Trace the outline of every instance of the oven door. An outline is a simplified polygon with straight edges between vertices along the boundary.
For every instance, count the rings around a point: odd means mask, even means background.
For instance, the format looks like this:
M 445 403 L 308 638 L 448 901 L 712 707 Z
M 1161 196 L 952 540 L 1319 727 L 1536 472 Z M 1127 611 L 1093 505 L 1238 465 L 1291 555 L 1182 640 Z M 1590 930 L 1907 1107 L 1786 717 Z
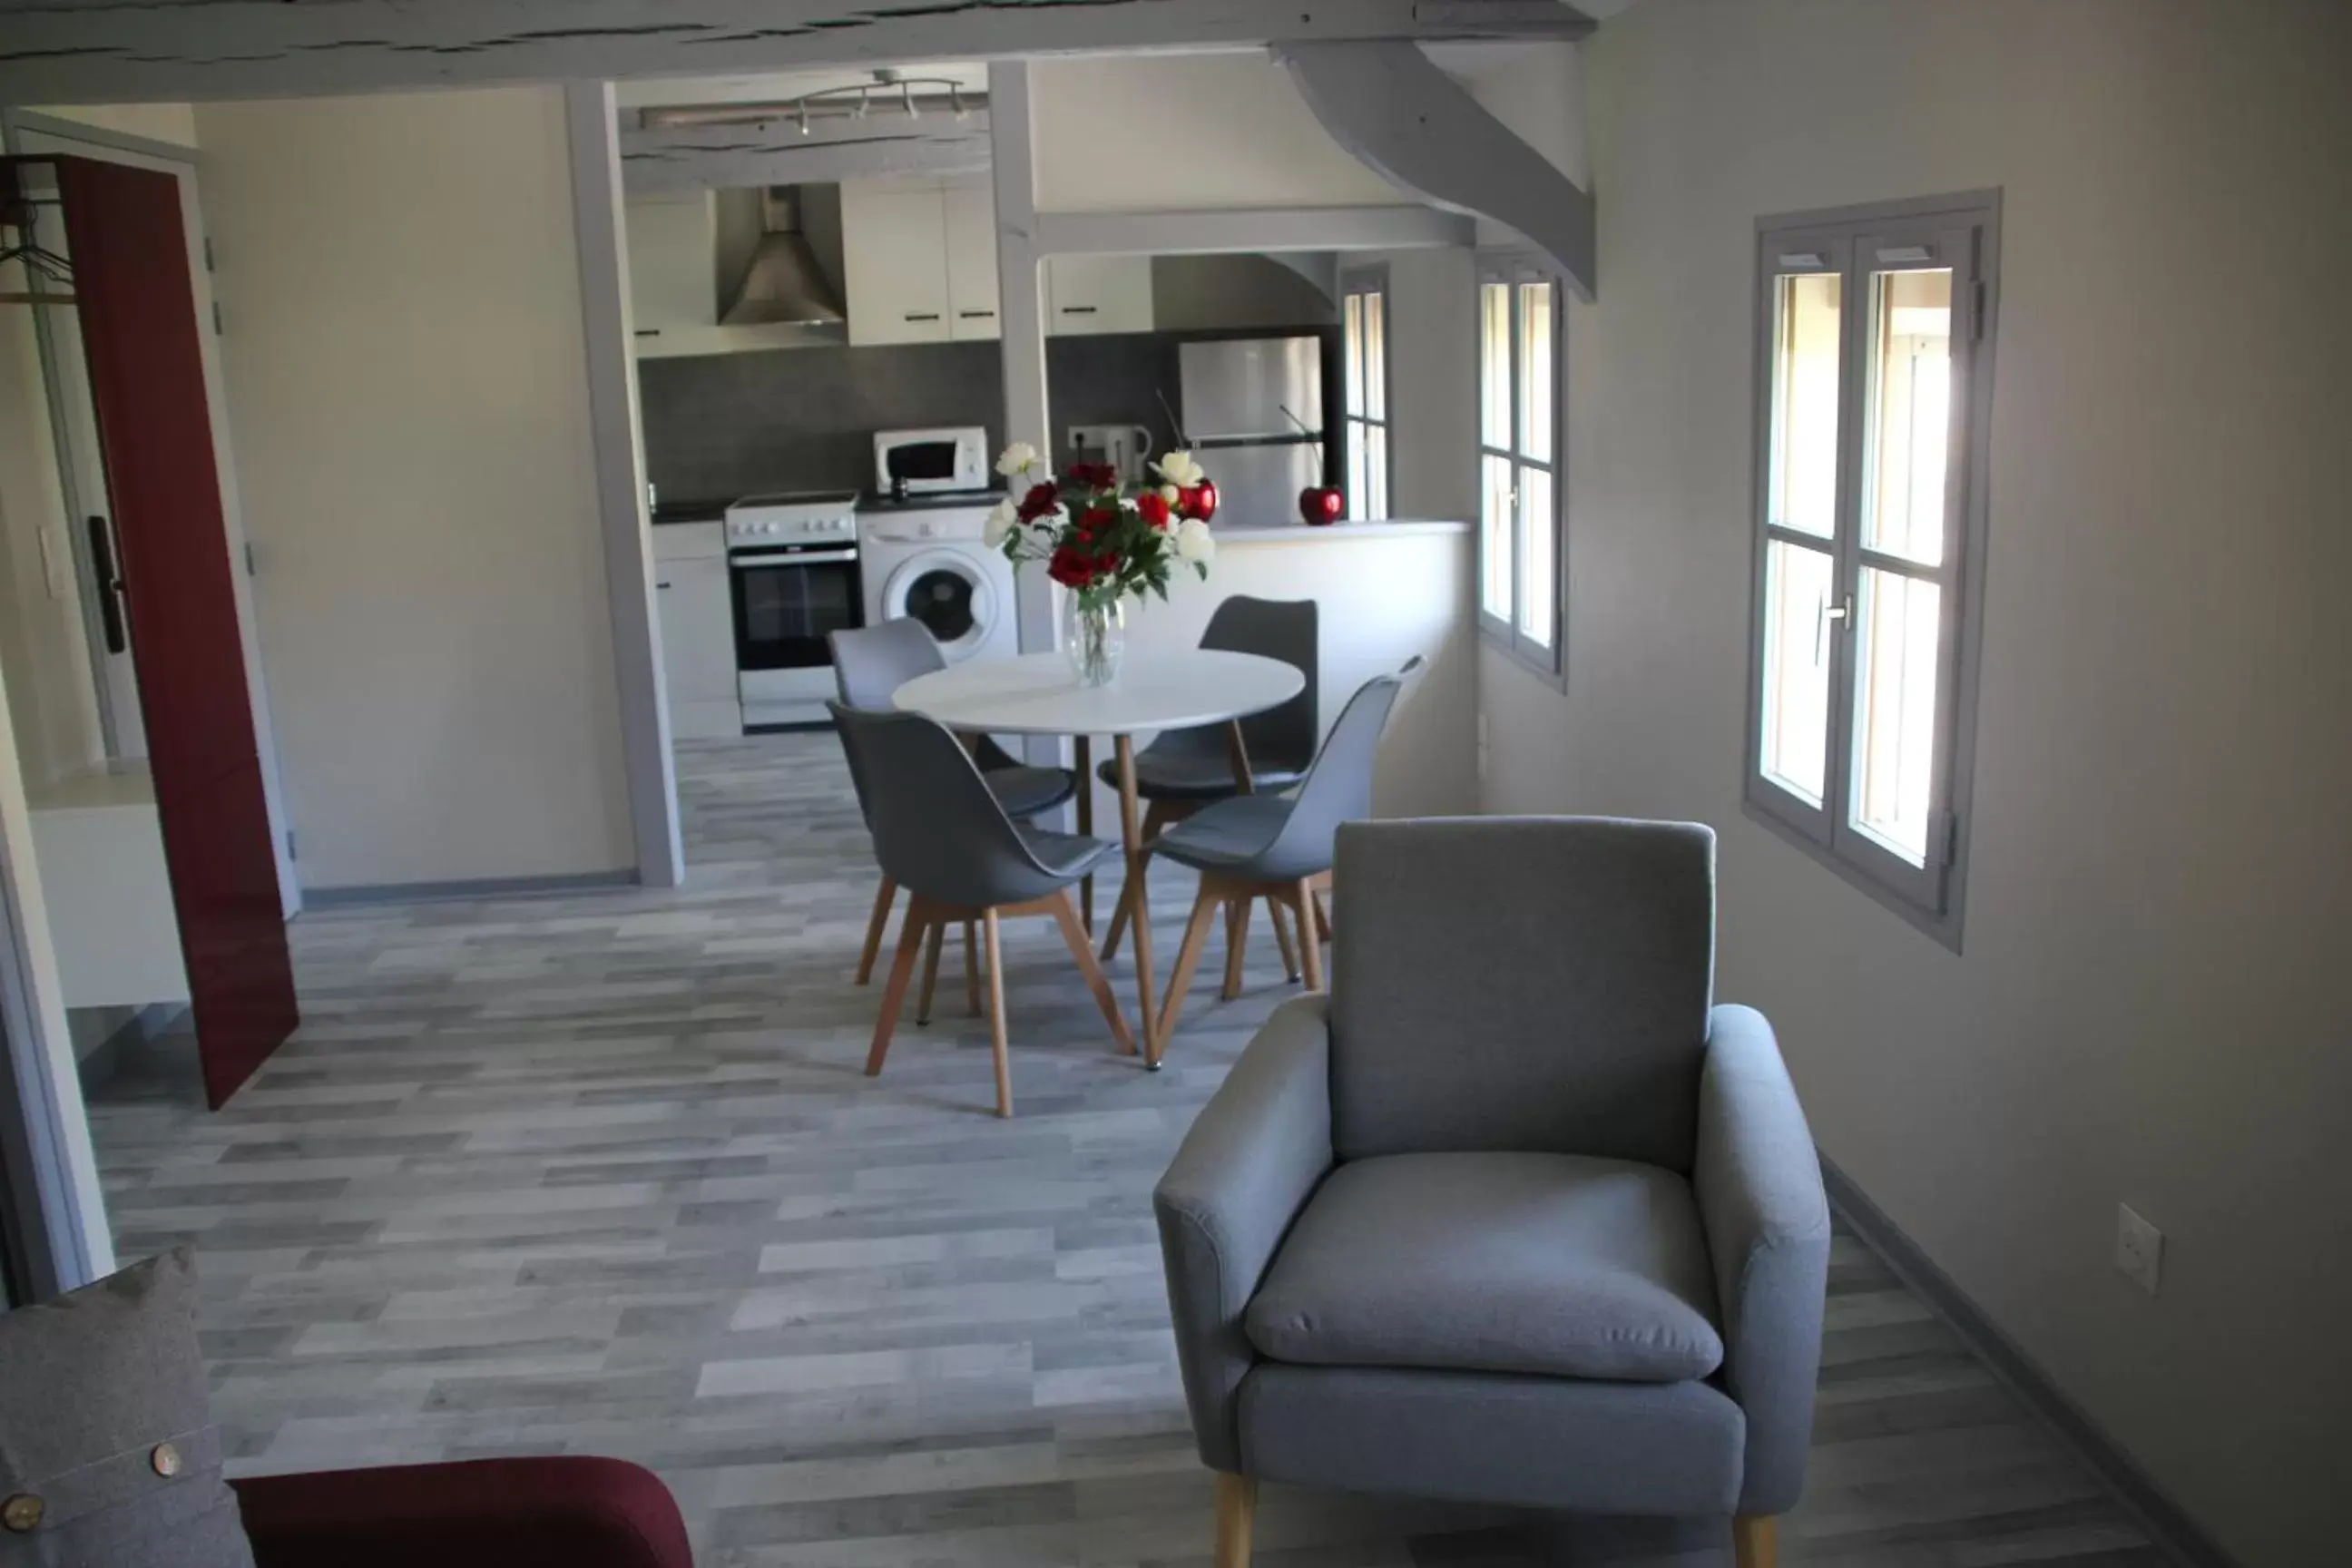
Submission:
M 830 668 L 831 659 L 825 638 L 833 632 L 856 628 L 863 625 L 863 601 L 857 551 L 834 548 L 737 550 L 729 554 L 738 668 L 741 672 Z

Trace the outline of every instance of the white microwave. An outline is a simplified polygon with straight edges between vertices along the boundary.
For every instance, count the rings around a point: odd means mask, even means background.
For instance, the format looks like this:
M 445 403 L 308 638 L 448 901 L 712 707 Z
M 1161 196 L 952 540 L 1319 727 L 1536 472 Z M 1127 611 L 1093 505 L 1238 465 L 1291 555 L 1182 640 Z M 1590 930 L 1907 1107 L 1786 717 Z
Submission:
M 985 428 L 976 426 L 882 431 L 874 436 L 877 493 L 902 500 L 907 496 L 985 489 L 991 486 L 991 468 Z

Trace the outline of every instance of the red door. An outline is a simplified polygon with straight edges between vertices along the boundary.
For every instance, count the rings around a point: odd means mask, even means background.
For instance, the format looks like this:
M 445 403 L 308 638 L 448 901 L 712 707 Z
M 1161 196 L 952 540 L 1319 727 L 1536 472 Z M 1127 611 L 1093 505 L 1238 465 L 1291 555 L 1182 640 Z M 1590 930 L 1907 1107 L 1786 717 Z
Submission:
M 299 1019 L 248 688 L 207 404 L 179 183 L 165 174 L 74 157 L 57 157 L 77 302 L 117 534 L 142 709 L 208 1101 L 217 1110 L 292 1031 Z

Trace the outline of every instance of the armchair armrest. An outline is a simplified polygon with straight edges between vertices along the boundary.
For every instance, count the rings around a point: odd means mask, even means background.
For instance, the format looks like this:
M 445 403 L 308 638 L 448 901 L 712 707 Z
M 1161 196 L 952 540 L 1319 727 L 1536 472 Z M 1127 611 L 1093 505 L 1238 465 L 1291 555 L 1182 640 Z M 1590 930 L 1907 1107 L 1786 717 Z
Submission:
M 243 1479 L 233 1483 L 257 1568 L 692 1568 L 692 1558 L 681 1516 L 667 1487 L 647 1469 L 616 1459 L 568 1456 L 391 1467 Z
M 1199 1450 L 1211 1468 L 1235 1474 L 1242 1469 L 1235 1404 L 1240 1383 L 1255 1358 L 1243 1327 L 1244 1311 L 1297 1212 L 1332 1164 L 1327 998 L 1314 994 L 1291 1000 L 1274 1012 L 1194 1124 L 1153 1195 L 1182 1377 Z
M 1725 1332 L 1727 1388 L 1746 1415 L 1748 1433 L 1740 1513 L 1777 1515 L 1793 1504 L 1801 1489 L 1820 1357 L 1831 1230 L 1817 1152 L 1769 1024 L 1752 1007 L 1727 1005 L 1713 1009 L 1709 1046 L 1702 1075 L 1693 1183 L 1710 1251 Z

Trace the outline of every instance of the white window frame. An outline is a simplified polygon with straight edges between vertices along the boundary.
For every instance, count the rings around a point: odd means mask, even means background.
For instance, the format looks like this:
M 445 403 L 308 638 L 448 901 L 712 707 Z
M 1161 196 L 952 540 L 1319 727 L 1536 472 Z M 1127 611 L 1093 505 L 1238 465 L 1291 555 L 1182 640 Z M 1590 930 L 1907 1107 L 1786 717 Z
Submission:
M 1388 268 L 1383 265 L 1349 268 L 1341 278 L 1341 442 L 1342 484 L 1349 521 L 1385 521 L 1393 516 L 1395 462 L 1392 335 L 1394 324 L 1390 298 Z M 1379 313 L 1378 363 L 1368 367 L 1370 377 L 1360 405 L 1355 395 L 1356 364 L 1366 350 L 1358 309 Z M 1355 479 L 1358 442 L 1369 442 L 1373 431 L 1379 434 L 1380 458 L 1376 465 L 1366 459 L 1368 497 L 1359 493 Z
M 1483 639 L 1537 673 L 1558 679 L 1565 672 L 1567 553 L 1566 289 L 1557 266 L 1528 251 L 1483 251 L 1477 260 L 1472 317 L 1477 373 L 1475 421 L 1479 496 L 1476 600 Z M 1522 289 L 1533 286 L 1551 290 L 1549 458 L 1538 458 L 1525 449 L 1522 352 L 1525 339 Z M 1497 447 L 1487 440 L 1483 412 L 1486 380 L 1484 309 L 1488 287 L 1508 287 L 1510 302 L 1509 444 Z M 1486 522 L 1486 471 L 1491 458 L 1507 462 L 1511 467 L 1509 561 L 1505 569 L 1513 612 L 1508 617 L 1495 616 L 1486 605 L 1486 584 L 1496 567 Z M 1551 478 L 1551 505 L 1540 518 L 1528 515 L 1520 477 L 1528 469 L 1542 470 Z M 1528 537 L 1538 527 L 1549 531 L 1553 569 L 1539 581 L 1532 581 L 1526 560 Z M 1549 643 L 1536 639 L 1523 625 L 1536 595 L 1549 603 L 1551 634 Z
M 1955 952 L 1960 945 L 1969 842 L 1998 289 L 2000 197 L 1997 190 L 1759 219 L 1755 256 L 1753 574 L 1743 793 L 1746 812 Z M 1931 564 L 1865 544 L 1862 536 L 1874 315 L 1870 281 L 1882 273 L 1949 268 L 1953 276 L 1949 424 L 1940 560 Z M 1925 865 L 1915 865 L 1895 845 L 1856 820 L 1858 621 L 1866 571 L 1937 585 L 1937 671 Z M 1795 274 L 1840 275 L 1836 472 L 1833 535 L 1826 539 L 1770 516 L 1779 280 Z M 1827 661 L 1828 711 L 1819 803 L 1765 772 L 1768 567 L 1775 543 L 1827 557 L 1832 564 L 1820 635 Z

